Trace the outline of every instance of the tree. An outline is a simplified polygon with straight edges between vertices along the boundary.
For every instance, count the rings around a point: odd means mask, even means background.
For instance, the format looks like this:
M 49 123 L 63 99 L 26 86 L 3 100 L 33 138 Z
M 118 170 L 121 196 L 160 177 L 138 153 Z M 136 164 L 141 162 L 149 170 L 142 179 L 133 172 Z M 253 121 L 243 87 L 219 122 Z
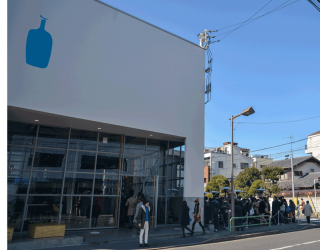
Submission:
M 254 167 L 250 167 L 252 168 L 245 168 L 244 171 L 240 172 L 236 178 L 234 182 L 235 188 L 241 190 L 245 192 L 240 194 L 242 195 L 240 196 L 247 197 L 249 196 L 248 192 L 251 185 L 255 180 L 259 180 L 260 178 L 260 173 L 258 169 Z
M 253 196 L 258 188 L 262 187 L 263 183 L 263 181 L 261 180 L 255 180 L 252 184 L 248 192 L 248 195 Z
M 205 190 L 207 192 L 214 191 L 218 191 L 222 193 L 224 191 L 219 189 L 222 187 L 224 187 L 229 186 L 229 182 L 227 178 L 221 175 L 216 175 L 211 178 L 211 179 L 207 184 Z M 207 195 L 207 197 L 212 197 L 209 195 Z
M 272 185 L 274 185 L 274 182 L 279 180 L 279 176 L 283 174 L 284 173 L 283 168 L 282 168 L 278 166 L 272 166 L 268 167 L 263 167 L 263 170 L 262 168 L 261 172 L 265 180 L 267 180 L 271 181 Z

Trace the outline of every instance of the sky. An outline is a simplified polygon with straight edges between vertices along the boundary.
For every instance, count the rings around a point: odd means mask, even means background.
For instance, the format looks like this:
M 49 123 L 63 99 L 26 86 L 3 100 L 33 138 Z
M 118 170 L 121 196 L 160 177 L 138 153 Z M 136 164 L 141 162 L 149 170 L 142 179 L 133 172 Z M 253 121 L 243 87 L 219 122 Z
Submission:
M 213 56 L 212 73 L 211 77 L 212 87 L 211 101 L 205 105 L 205 147 L 217 147 L 231 140 L 231 128 L 229 118 L 247 108 L 253 106 L 255 113 L 249 117 L 241 116 L 235 119 L 234 130 L 234 141 L 241 147 L 250 149 L 253 154 L 269 155 L 276 160 L 284 159 L 289 153 L 291 145 L 287 144 L 280 147 L 258 151 L 257 150 L 291 142 L 290 136 L 294 136 L 293 141 L 302 140 L 292 144 L 294 157 L 306 156 L 303 150 L 308 140 L 303 140 L 309 135 L 320 130 L 320 70 L 319 66 L 320 50 L 320 14 L 307 0 L 258 0 L 227 0 L 212 0 L 203 2 L 195 0 L 103 0 L 103 2 L 197 44 L 197 35 L 205 29 L 219 31 L 211 34 L 218 36 L 213 40 L 224 38 L 220 42 L 211 44 L 210 48 Z M 254 17 L 264 14 L 276 8 L 292 3 L 293 4 L 271 13 L 251 23 L 236 30 L 225 38 L 221 34 L 238 27 L 240 25 L 224 28 L 247 20 L 260 10 Z M 290 123 L 270 123 L 291 121 L 304 120 Z M 251 124 L 253 123 L 268 123 L 270 124 Z

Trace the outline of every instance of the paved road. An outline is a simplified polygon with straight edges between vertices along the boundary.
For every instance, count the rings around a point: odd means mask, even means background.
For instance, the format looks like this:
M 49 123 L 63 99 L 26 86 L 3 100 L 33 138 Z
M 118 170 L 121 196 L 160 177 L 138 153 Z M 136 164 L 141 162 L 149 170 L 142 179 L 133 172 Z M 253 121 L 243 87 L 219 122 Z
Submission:
M 305 230 L 296 232 L 286 233 L 275 235 L 244 239 L 225 242 L 185 247 L 183 249 L 188 250 L 213 250 L 246 250 L 250 249 L 267 250 L 280 250 L 284 249 L 289 250 L 320 250 L 320 227 L 315 229 Z M 183 248 L 171 248 L 172 250 L 175 249 L 180 250 Z

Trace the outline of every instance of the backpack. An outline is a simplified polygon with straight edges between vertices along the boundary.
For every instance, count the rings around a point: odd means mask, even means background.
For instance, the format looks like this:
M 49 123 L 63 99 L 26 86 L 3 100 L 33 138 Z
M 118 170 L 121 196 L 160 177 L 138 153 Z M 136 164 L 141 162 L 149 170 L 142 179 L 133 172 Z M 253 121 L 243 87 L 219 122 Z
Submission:
M 287 206 L 286 210 L 287 212 L 291 212 L 291 210 L 289 206 Z
M 280 211 L 283 212 L 285 212 L 285 205 L 281 205 L 280 207 Z

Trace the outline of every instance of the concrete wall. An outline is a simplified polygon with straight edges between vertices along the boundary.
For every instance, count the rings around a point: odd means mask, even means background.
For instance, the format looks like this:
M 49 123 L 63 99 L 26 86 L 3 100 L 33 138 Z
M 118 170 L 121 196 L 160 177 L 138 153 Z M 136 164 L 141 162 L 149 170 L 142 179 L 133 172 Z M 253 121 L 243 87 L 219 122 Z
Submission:
M 307 149 L 305 151 L 306 154 L 310 154 L 319 160 L 320 160 L 320 134 L 318 134 L 314 135 L 308 136 L 307 145 Z
M 140 20 L 94 0 L 68 0 L 62 1 L 40 0 L 30 1 L 8 1 L 8 105 L 12 106 L 94 121 L 185 137 L 186 141 L 185 174 L 185 197 L 203 197 L 204 104 L 205 51 L 198 46 Z M 26 40 L 30 29 L 38 29 L 40 24 L 40 15 L 47 18 L 45 30 L 51 34 L 53 40 L 50 61 L 46 68 L 35 67 L 26 63 Z

